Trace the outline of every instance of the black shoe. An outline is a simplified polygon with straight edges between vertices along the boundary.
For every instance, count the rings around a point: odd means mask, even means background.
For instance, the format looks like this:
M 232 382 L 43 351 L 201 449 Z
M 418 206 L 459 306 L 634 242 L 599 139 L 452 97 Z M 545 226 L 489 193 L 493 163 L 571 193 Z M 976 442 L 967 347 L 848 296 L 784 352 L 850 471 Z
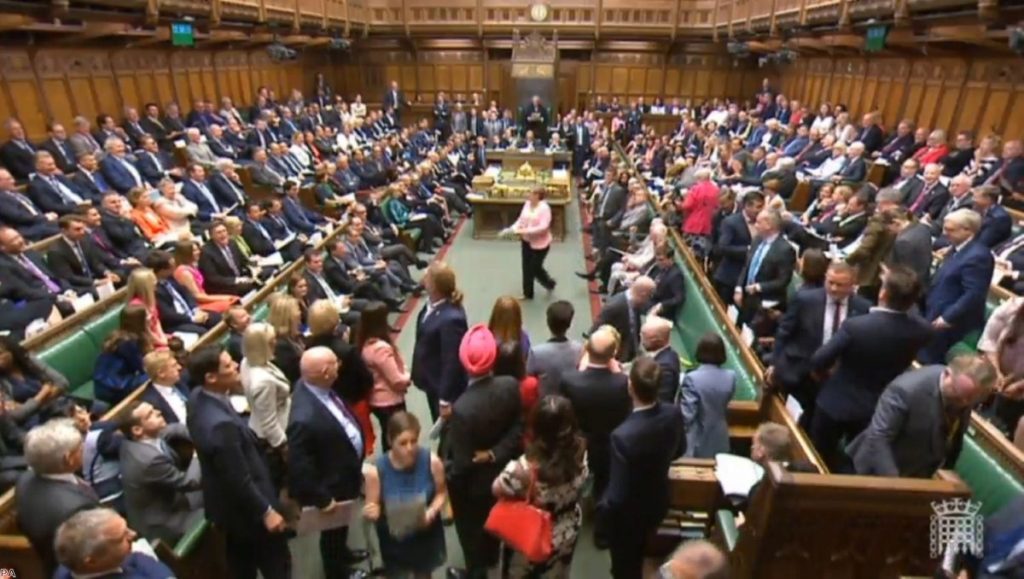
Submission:
M 592 273 L 588 272 L 587 273 L 575 272 L 575 275 L 580 278 L 592 281 L 596 279 L 596 273 Z
M 428 267 L 429 266 L 429 262 L 425 260 L 419 259 L 415 264 L 416 268 L 420 269 L 424 269 Z
M 549 292 L 549 293 L 554 291 L 557 285 L 556 281 L 552 280 L 550 284 L 551 285 L 548 285 L 544 286 L 547 292 Z

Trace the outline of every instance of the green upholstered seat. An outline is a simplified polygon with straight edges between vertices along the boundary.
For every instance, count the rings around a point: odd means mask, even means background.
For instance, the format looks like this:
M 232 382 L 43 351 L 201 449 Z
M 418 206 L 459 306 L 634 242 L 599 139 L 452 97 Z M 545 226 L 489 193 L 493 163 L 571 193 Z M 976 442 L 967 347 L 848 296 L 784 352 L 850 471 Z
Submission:
M 183 535 L 175 545 L 173 551 L 177 557 L 183 558 L 189 555 L 200 543 L 204 535 L 210 527 L 210 523 L 204 519 L 199 521 Z
M 1010 501 L 1024 493 L 1024 485 L 996 459 L 982 449 L 971 436 L 965 436 L 963 448 L 955 467 L 956 472 L 972 490 L 973 500 L 981 502 L 983 515 L 993 514 Z
M 734 549 L 738 539 L 739 530 L 736 524 L 735 514 L 728 510 L 722 509 L 715 512 L 715 524 L 724 540 L 726 549 L 731 552 Z
M 39 355 L 39 359 L 63 375 L 69 381 L 69 391 L 74 392 L 86 383 L 91 383 L 93 366 L 99 355 L 99 346 L 96 342 L 87 332 L 80 330 L 46 348 Z

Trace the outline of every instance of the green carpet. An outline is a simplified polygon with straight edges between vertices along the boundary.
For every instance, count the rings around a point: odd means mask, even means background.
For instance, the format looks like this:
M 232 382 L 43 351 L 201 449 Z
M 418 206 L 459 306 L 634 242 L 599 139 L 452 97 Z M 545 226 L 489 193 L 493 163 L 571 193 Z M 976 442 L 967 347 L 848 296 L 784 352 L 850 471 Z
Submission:
M 477 240 L 472 239 L 473 224 L 467 221 L 444 258 L 456 271 L 459 288 L 465 293 L 465 304 L 470 324 L 487 322 L 494 300 L 503 295 L 517 296 L 521 294 L 520 249 L 518 242 Z M 522 302 L 525 325 L 534 344 L 548 339 L 545 316 L 547 304 L 562 298 L 569 301 L 576 307 L 576 317 L 570 335 L 578 338 L 591 324 L 590 299 L 586 282 L 572 274 L 584 268 L 578 209 L 574 206 L 567 211 L 567 234 L 564 241 L 554 243 L 546 261 L 546 267 L 559 284 L 550 294 L 538 285 L 533 301 Z M 597 579 L 610 576 L 608 553 L 594 550 L 590 523 L 586 520 L 576 550 L 571 574 L 574 579 Z M 308 536 L 292 540 L 294 576 L 300 579 L 323 579 L 317 536 Z M 426 300 L 421 299 L 409 316 L 397 341 L 398 347 L 406 361 L 410 364 L 415 338 L 415 319 Z M 431 444 L 426 435 L 431 422 L 424 393 L 412 387 L 406 399 L 408 407 L 424 425 L 423 444 Z M 462 553 L 453 527 L 448 527 L 446 534 L 449 565 L 462 566 Z M 350 544 L 355 548 L 365 548 L 367 536 L 374 534 L 371 527 L 353 527 L 350 533 Z M 442 569 L 433 575 L 437 578 L 445 577 Z

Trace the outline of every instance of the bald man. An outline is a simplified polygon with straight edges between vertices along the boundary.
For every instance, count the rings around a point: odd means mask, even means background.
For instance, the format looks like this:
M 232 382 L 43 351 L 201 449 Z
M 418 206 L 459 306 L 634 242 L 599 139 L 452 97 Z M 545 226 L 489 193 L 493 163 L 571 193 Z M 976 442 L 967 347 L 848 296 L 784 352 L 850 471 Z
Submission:
M 660 401 L 674 404 L 679 387 L 681 371 L 679 355 L 670 345 L 673 323 L 665 318 L 651 315 L 647 317 L 641 329 L 641 340 L 644 351 L 657 362 L 661 369 L 658 397 Z
M 612 370 L 610 366 L 615 356 L 615 335 L 611 327 L 600 327 L 592 332 L 586 344 L 581 369 L 567 372 L 562 375 L 561 390 L 572 403 L 581 428 L 587 440 L 588 456 L 588 465 L 594 477 L 593 497 L 600 497 L 608 483 L 609 465 L 609 435 L 629 414 L 631 407 L 626 375 Z
M 627 362 L 633 359 L 638 352 L 640 340 L 640 316 L 647 310 L 656 288 L 656 284 L 653 279 L 645 275 L 637 278 L 629 289 L 614 296 L 607 300 L 594 323 L 592 333 L 603 325 L 610 325 L 618 331 L 621 338 L 621 343 L 616 357 L 619 361 Z
M 330 514 L 341 507 L 341 503 L 358 498 L 362 481 L 361 466 L 365 451 L 365 443 L 359 421 L 349 407 L 331 390 L 341 365 L 333 351 L 325 347 L 313 347 L 305 352 L 300 361 L 301 378 L 294 388 L 287 432 L 288 446 L 288 486 L 292 497 L 303 507 L 313 507 Z M 320 541 L 321 555 L 325 576 L 330 578 L 355 576 L 350 566 L 366 556 L 366 552 L 356 553 L 347 548 L 348 526 L 321 532 Z
M 678 547 L 671 557 L 660 569 L 660 576 L 666 579 L 725 579 L 729 576 L 726 558 L 718 548 L 710 542 L 702 540 L 686 541 Z

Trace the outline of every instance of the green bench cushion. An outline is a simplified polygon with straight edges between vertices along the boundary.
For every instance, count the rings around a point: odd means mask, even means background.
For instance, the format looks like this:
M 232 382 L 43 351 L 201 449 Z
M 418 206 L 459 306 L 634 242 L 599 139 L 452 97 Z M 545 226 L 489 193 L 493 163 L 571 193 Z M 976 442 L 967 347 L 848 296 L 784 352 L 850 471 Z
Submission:
M 715 512 L 715 523 L 718 528 L 725 543 L 724 547 L 730 552 L 734 550 L 736 544 L 738 539 L 739 530 L 736 524 L 735 514 L 728 510 L 722 509 Z
M 974 500 L 982 504 L 982 514 L 989 515 L 997 511 L 1009 502 L 1024 493 L 1024 485 L 996 460 L 982 449 L 971 436 L 965 436 L 962 450 L 954 469 L 957 474 L 971 488 Z
M 177 557 L 183 558 L 190 554 L 200 543 L 203 536 L 210 526 L 210 524 L 205 518 L 197 523 L 185 533 L 174 546 L 173 551 Z
M 89 334 L 81 329 L 66 338 L 53 344 L 42 351 L 39 355 L 40 360 L 64 376 L 69 381 L 69 390 L 74 392 L 87 382 L 91 382 L 94 363 L 99 356 L 100 348 Z

